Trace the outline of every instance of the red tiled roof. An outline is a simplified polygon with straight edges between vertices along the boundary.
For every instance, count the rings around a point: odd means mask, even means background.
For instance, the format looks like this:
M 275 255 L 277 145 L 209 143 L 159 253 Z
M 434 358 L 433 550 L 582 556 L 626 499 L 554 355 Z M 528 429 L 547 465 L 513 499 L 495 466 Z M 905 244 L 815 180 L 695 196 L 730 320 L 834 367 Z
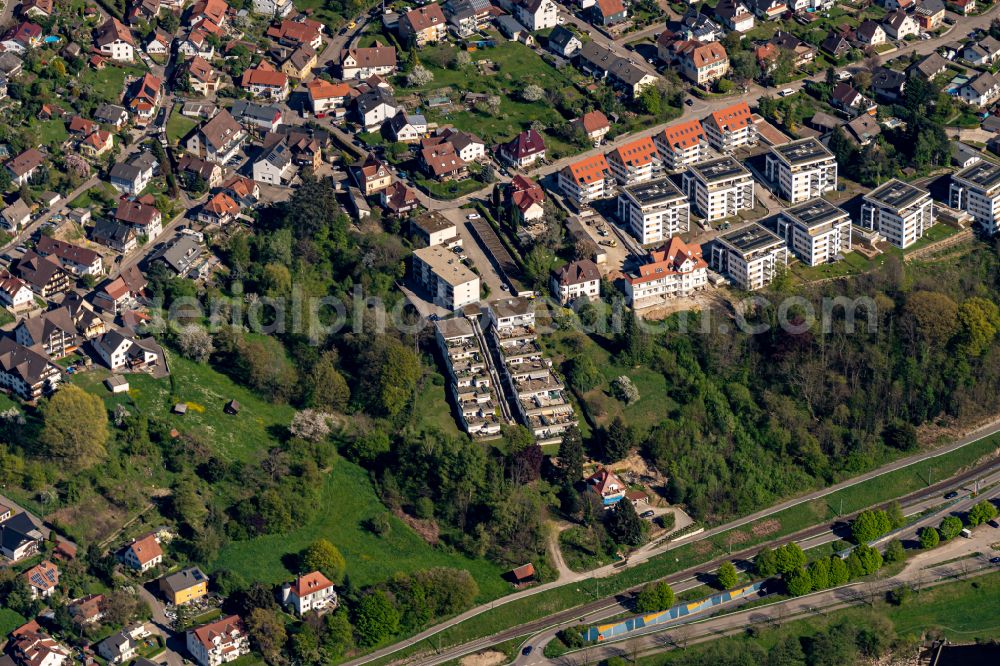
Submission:
M 589 185 L 606 178 L 606 174 L 609 170 L 608 164 L 604 155 L 598 154 L 569 165 L 565 168 L 570 174 L 575 183 L 582 185 Z
M 668 246 L 648 252 L 648 262 L 639 266 L 639 275 L 635 277 L 630 277 L 629 281 L 633 284 L 646 282 L 661 278 L 667 275 L 680 273 L 682 264 L 689 259 L 696 263 L 691 270 L 707 267 L 707 263 L 703 260 L 701 247 L 696 244 L 686 244 L 679 236 L 671 237 Z
M 696 119 L 666 128 L 661 135 L 665 143 L 675 149 L 685 149 L 693 147 L 703 140 L 705 136 L 700 120 Z
M 322 573 L 318 571 L 315 571 L 298 577 L 292 586 L 292 590 L 298 598 L 324 590 L 332 586 L 332 582 Z
M 750 126 L 753 122 L 749 107 L 746 102 L 740 102 L 734 105 L 712 113 L 711 116 L 717 126 L 724 131 L 735 131 Z
M 160 545 L 153 534 L 149 534 L 134 541 L 129 548 L 135 555 L 140 564 L 145 564 L 153 560 L 158 557 L 162 557 L 163 553 Z
M 658 152 L 651 137 L 644 137 L 618 147 L 608 153 L 608 158 L 625 165 L 637 167 L 646 165 L 651 163 L 658 158 Z

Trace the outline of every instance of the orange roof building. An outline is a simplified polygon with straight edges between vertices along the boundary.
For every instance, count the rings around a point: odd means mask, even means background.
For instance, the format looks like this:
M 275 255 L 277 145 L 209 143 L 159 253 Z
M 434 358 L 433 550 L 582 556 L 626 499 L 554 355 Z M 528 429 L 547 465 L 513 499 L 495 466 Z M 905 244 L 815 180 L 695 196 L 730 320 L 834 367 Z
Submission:
M 578 206 L 588 205 L 591 201 L 605 197 L 610 191 L 612 183 L 611 169 L 604 155 L 596 155 L 578 161 L 565 167 L 560 171 L 558 180 L 561 191 Z
M 622 185 L 630 185 L 651 180 L 654 173 L 659 171 L 662 165 L 658 151 L 652 138 L 644 137 L 615 148 L 606 155 L 606 160 L 615 179 Z
M 700 120 L 696 119 L 671 126 L 655 136 L 654 140 L 665 168 L 672 170 L 679 170 L 706 158 L 708 145 L 706 135 Z
M 154 534 L 149 534 L 132 542 L 124 551 L 121 559 L 126 566 L 144 572 L 154 567 L 162 562 L 163 552 Z
M 315 571 L 298 577 L 293 583 L 285 585 L 282 589 L 282 596 L 284 604 L 294 608 L 296 614 L 300 616 L 311 611 L 321 612 L 337 606 L 337 595 L 332 582 L 321 571 Z
M 703 124 L 710 144 L 717 150 L 726 153 L 731 152 L 737 148 L 748 145 L 753 145 L 757 143 L 757 130 L 749 107 L 746 102 L 740 102 L 731 106 L 712 113 L 706 118 Z
M 706 288 L 708 263 L 703 259 L 701 246 L 694 244 L 687 244 L 679 236 L 674 236 L 665 247 L 650 251 L 644 264 L 640 265 L 637 274 L 626 277 L 625 291 L 631 307 L 638 307 L 661 303 L 665 300 L 689 295 L 696 290 Z

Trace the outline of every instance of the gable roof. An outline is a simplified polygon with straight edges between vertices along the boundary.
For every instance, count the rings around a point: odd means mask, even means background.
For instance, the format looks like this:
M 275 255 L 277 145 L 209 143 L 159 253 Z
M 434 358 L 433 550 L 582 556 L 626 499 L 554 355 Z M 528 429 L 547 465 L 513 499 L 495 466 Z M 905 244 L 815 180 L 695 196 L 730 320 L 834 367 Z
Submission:
M 350 86 L 345 83 L 332 83 L 322 79 L 312 79 L 306 86 L 310 97 L 313 100 L 346 98 L 350 91 Z
M 578 161 L 567 166 L 564 169 L 569 175 L 572 180 L 579 185 L 589 185 L 605 179 L 610 169 L 604 155 L 599 154 Z
M 693 147 L 705 139 L 705 132 L 699 119 L 694 119 L 689 121 L 667 127 L 660 135 L 665 143 L 672 148 L 681 150 Z
M 25 175 L 44 163 L 45 159 L 41 152 L 34 148 L 30 148 L 8 162 L 6 166 L 15 176 L 20 177 Z
M 246 631 L 241 618 L 237 615 L 230 615 L 215 622 L 201 626 L 190 631 L 198 641 L 207 649 L 213 649 L 215 639 L 219 637 L 228 638 L 231 634 L 245 635 Z
M 411 27 L 416 32 L 421 32 L 432 27 L 445 24 L 445 18 L 440 6 L 436 3 L 431 3 L 421 7 L 415 8 L 407 12 L 404 17 Z
M 130 30 L 116 18 L 111 17 L 97 29 L 95 36 L 95 41 L 100 47 L 117 41 L 122 41 L 134 46 L 134 40 Z
M 11 338 L 3 337 L 0 341 L 0 370 L 19 377 L 30 386 L 37 384 L 55 367 L 44 354 L 19 344 Z M 0 544 L 5 548 L 14 543 L 12 550 L 27 541 L 35 539 L 29 532 L 37 529 L 23 511 L 2 524 L 0 534 Z
M 753 123 L 752 115 L 749 107 L 746 102 L 741 102 L 710 114 L 711 119 L 720 130 L 733 132 L 749 126 Z
M 144 565 L 163 555 L 162 549 L 154 534 L 150 533 L 134 541 L 127 548 L 133 553 L 140 564 Z M 108 334 L 117 332 L 113 330 Z
M 100 255 L 95 251 L 44 235 L 42 235 L 36 245 L 36 250 L 39 254 L 55 256 L 62 260 L 78 265 L 89 266 L 99 259 Z
M 582 259 L 567 264 L 555 271 L 555 278 L 558 284 L 562 286 L 570 286 L 600 280 L 600 272 L 596 264 L 589 259 Z
M 215 148 L 219 148 L 224 146 L 235 136 L 243 134 L 243 129 L 239 122 L 230 114 L 228 110 L 223 109 L 211 119 L 206 122 L 199 130 L 205 141 Z
M 605 129 L 610 128 L 610 122 L 604 113 L 600 110 L 594 110 L 584 114 L 579 118 L 574 120 L 573 123 L 579 125 L 588 135 L 595 132 Z
M 294 583 L 290 586 L 293 593 L 300 599 L 306 596 L 332 587 L 333 583 L 322 573 L 318 571 L 315 571 L 298 577 Z
M 545 144 L 543 139 L 539 133 L 533 129 L 529 129 L 519 133 L 514 139 L 502 145 L 504 152 L 516 159 L 528 157 L 545 151 Z
M 643 137 L 617 147 L 608 153 L 608 158 L 625 165 L 634 167 L 643 166 L 651 163 L 660 156 L 651 137 Z

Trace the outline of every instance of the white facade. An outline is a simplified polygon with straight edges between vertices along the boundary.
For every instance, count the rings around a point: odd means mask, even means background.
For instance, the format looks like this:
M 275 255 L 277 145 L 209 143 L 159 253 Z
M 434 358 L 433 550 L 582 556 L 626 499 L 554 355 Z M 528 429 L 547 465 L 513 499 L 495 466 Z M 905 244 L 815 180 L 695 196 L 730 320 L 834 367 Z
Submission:
M 514 7 L 516 19 L 530 30 L 535 31 L 553 28 L 558 25 L 558 7 L 553 0 L 526 0 L 525 2 Z
M 627 226 L 631 234 L 643 245 L 662 242 L 672 237 L 688 231 L 690 226 L 690 205 L 685 195 L 676 188 L 669 179 L 662 179 L 647 184 L 623 188 L 619 194 L 617 202 L 619 219 Z
M 949 205 L 953 208 L 969 212 L 987 235 L 995 235 L 1000 227 L 1000 165 L 985 160 L 977 163 L 952 175 L 949 193 Z
M 781 195 L 793 204 L 809 200 L 836 189 L 838 169 L 836 158 L 814 137 L 777 146 L 772 148 L 766 159 L 766 174 L 767 178 L 778 183 Z
M 733 158 L 729 156 L 692 165 L 683 175 L 683 189 L 698 213 L 708 221 L 712 221 L 735 216 L 743 209 L 752 209 L 754 205 L 754 180 L 749 171 Z
M 771 282 L 777 274 L 780 268 L 787 264 L 787 249 L 784 241 L 757 223 L 745 227 L 717 238 L 712 248 L 711 265 L 715 270 L 729 278 L 738 288 L 748 291 L 758 290 Z
M 837 257 L 851 249 L 851 221 L 848 213 L 822 199 L 816 199 L 782 211 L 777 222 L 777 233 L 786 243 L 791 251 L 804 263 L 810 266 L 814 266 L 835 261 Z
M 863 197 L 859 225 L 865 229 L 878 231 L 889 242 L 897 247 L 905 249 L 921 238 L 927 229 L 934 224 L 933 211 L 933 202 L 929 192 L 921 188 L 893 179 Z
M 457 310 L 468 304 L 480 302 L 480 278 L 460 262 L 457 255 L 443 247 L 436 245 L 414 251 L 412 269 L 413 274 L 418 283 L 431 295 L 434 303 L 450 310 Z
M 272 17 L 283 18 L 289 15 L 293 8 L 293 4 L 291 0 L 253 0 L 252 5 L 252 10 L 254 14 Z

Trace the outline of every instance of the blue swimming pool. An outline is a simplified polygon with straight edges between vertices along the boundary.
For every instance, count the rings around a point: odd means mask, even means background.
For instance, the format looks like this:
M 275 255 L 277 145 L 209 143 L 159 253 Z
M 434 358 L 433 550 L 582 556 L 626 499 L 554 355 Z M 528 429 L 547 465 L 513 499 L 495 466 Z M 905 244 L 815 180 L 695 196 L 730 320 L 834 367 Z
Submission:
M 60 41 L 61 37 L 57 35 L 56 35 L 45 36 L 44 41 L 46 43 L 55 43 Z

